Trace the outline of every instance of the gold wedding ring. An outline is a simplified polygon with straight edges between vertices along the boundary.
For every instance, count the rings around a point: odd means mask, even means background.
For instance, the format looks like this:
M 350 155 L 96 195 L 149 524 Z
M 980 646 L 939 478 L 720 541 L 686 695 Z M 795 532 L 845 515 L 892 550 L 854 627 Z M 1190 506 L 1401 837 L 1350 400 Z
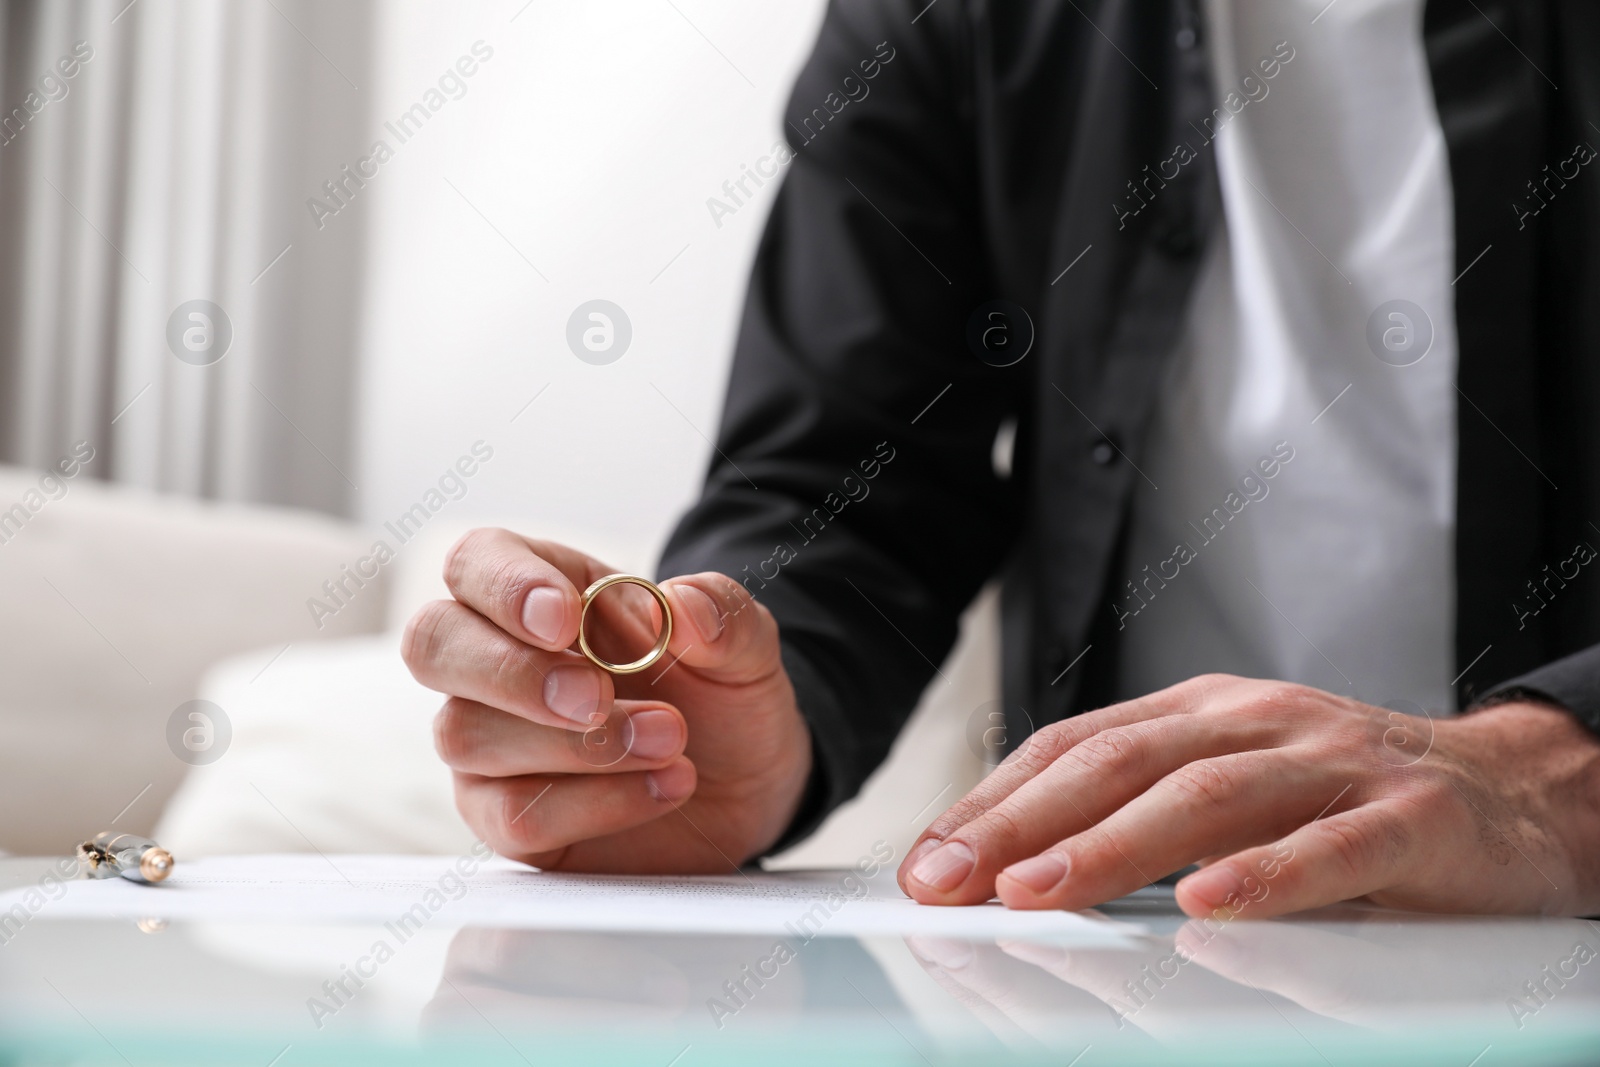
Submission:
M 662 590 L 650 580 L 634 575 L 616 573 L 598 579 L 585 590 L 582 596 L 578 642 L 580 649 L 589 660 L 606 671 L 616 674 L 631 674 L 644 670 L 660 659 L 665 652 L 672 633 L 672 616 L 670 606 Z M 633 584 L 645 588 L 659 604 L 662 615 L 662 628 L 652 649 L 642 657 L 631 662 L 619 664 L 610 662 L 597 655 L 589 645 L 585 630 L 589 609 L 600 593 L 612 586 L 621 584 Z

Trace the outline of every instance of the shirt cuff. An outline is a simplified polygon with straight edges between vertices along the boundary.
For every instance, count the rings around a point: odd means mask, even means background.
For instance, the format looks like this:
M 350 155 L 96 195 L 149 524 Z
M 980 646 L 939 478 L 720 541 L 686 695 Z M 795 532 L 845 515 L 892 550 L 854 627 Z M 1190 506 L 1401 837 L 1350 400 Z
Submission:
M 1496 685 L 1465 710 L 1469 712 L 1520 699 L 1532 699 L 1558 706 L 1572 714 L 1593 732 L 1600 733 L 1600 645 L 1595 645 Z

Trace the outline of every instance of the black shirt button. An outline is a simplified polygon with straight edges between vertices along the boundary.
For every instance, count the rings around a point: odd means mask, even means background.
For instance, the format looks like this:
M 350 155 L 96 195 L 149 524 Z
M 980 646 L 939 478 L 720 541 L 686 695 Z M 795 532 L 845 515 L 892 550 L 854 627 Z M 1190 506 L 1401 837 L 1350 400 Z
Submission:
M 1195 46 L 1197 39 L 1196 31 L 1191 27 L 1186 26 L 1178 30 L 1176 37 L 1176 44 L 1179 49 L 1187 51 Z
M 1108 439 L 1102 439 L 1094 444 L 1089 453 L 1094 463 L 1100 466 L 1107 466 L 1114 462 L 1117 454 L 1113 445 Z

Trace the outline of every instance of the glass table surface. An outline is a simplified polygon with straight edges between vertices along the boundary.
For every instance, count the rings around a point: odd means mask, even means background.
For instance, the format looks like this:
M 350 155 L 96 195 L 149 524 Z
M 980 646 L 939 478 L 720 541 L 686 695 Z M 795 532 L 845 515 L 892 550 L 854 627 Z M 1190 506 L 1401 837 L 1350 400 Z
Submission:
M 1351 905 L 1273 922 L 1200 923 L 1183 916 L 1164 887 L 1153 887 L 1097 910 L 1129 932 L 1124 947 L 1076 948 L 1064 943 L 903 937 L 821 937 L 782 946 L 771 936 L 600 933 L 430 926 L 401 942 L 381 925 L 51 919 L 48 909 L 0 916 L 0 1064 L 246 1064 L 263 1067 L 321 1064 L 637 1064 L 659 1067 L 733 1063 L 1040 1064 L 1081 1067 L 1112 1063 L 1439 1064 L 1453 1067 L 1600 1062 L 1600 924 L 1589 920 L 1418 916 Z M 51 860 L 0 859 L 0 889 L 36 882 Z

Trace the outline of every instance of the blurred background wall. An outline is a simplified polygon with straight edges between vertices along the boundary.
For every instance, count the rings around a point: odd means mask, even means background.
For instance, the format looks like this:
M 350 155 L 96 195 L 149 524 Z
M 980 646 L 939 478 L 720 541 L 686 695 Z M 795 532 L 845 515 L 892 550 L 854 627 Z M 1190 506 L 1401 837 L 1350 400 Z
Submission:
M 274 0 L 228 2 L 11 0 L 4 8 L 0 106 L 6 111 L 0 169 L 0 460 L 43 468 L 87 438 L 98 451 L 90 476 L 207 498 L 294 505 L 371 521 L 406 507 L 474 439 L 505 443 L 504 454 L 461 510 L 561 515 L 584 509 L 603 526 L 657 538 L 697 485 L 715 419 L 747 267 L 775 182 L 718 225 L 705 204 L 779 138 L 778 110 L 820 20 L 821 0 L 782 0 L 755 8 L 691 0 L 453 3 Z M 577 361 L 564 342 L 568 317 L 580 303 L 601 297 L 621 306 L 634 328 L 629 352 L 605 368 Z M 205 367 L 175 359 L 166 340 L 169 316 L 192 299 L 218 304 L 233 330 L 226 356 Z M 444 101 L 422 121 L 400 122 L 411 107 Z M 596 499 L 592 480 L 602 470 L 613 490 Z M 597 433 L 602 419 L 631 428 L 628 434 Z M 380 140 L 392 154 L 363 168 Z
M 479 40 L 494 50 L 461 97 L 441 110 L 371 185 L 368 285 L 363 302 L 357 516 L 375 521 L 409 505 L 439 471 L 479 437 L 501 448 L 462 509 L 542 515 L 656 543 L 698 489 L 715 426 L 746 276 L 775 182 L 718 226 L 705 204 L 780 137 L 780 109 L 821 18 L 821 0 L 785 0 L 752 5 L 682 0 L 617 0 L 580 4 L 518 0 L 500 5 L 386 4 L 380 17 L 376 116 L 397 117 Z M 565 340 L 568 316 L 594 298 L 612 301 L 632 320 L 632 344 L 617 362 L 594 367 L 574 357 Z

